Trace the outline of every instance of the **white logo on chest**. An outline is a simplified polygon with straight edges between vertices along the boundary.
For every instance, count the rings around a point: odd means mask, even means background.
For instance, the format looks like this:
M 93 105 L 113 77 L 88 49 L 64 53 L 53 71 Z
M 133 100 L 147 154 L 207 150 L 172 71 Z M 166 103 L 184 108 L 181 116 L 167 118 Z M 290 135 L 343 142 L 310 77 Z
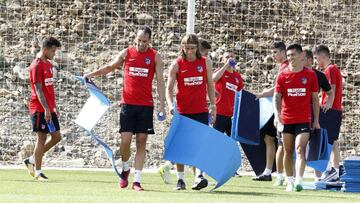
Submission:
M 185 86 L 189 86 L 202 85 L 203 83 L 203 77 L 201 76 L 197 76 L 199 77 L 190 77 L 184 78 L 184 84 Z
M 306 88 L 290 88 L 286 91 L 288 92 L 288 96 L 295 97 L 301 97 L 306 96 Z
M 129 76 L 147 77 L 148 75 L 149 69 L 137 67 L 130 67 L 129 70 Z

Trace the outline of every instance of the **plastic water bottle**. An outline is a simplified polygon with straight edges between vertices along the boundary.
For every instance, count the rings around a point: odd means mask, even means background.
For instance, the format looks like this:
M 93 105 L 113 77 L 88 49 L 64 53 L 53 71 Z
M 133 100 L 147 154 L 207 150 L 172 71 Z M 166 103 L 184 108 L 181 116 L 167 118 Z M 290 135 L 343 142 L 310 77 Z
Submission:
M 236 65 L 236 61 L 234 59 L 230 59 L 229 63 L 230 67 L 234 68 Z
M 208 125 L 212 125 L 212 118 L 211 114 L 208 114 Z
M 165 119 L 165 114 L 164 116 L 163 112 L 159 112 L 157 115 L 158 122 L 159 121 L 164 121 Z
M 56 130 L 56 129 L 51 119 L 47 122 L 48 131 L 51 132 L 55 132 Z
M 282 123 L 278 122 L 277 127 L 277 131 L 282 132 L 283 132 L 284 128 L 284 125 Z

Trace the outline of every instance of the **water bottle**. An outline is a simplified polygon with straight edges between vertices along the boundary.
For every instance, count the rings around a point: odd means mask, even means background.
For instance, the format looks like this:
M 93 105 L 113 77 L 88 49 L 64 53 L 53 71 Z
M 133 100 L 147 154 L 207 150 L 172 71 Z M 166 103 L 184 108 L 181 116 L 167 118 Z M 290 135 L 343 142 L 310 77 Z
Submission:
M 284 128 L 284 125 L 282 123 L 278 122 L 277 127 L 277 131 L 282 132 L 283 132 Z
M 48 131 L 51 133 L 51 132 L 55 132 L 56 130 L 56 129 L 51 119 L 47 122 Z
M 230 59 L 229 63 L 230 67 L 234 68 L 236 65 L 236 61 L 234 59 Z
M 164 121 L 165 119 L 165 114 L 164 116 L 163 112 L 159 112 L 157 115 L 158 122 L 159 121 Z
M 212 118 L 211 114 L 208 114 L 208 125 L 212 125 Z

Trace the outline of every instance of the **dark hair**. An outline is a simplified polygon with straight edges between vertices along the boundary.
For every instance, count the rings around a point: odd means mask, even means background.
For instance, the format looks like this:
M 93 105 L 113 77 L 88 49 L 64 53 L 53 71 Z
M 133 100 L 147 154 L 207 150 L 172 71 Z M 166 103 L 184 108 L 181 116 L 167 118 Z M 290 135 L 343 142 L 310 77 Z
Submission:
M 306 49 L 305 51 L 304 49 L 306 59 L 313 59 L 313 54 L 311 50 Z
M 273 43 L 272 49 L 279 49 L 281 51 L 285 51 L 286 50 L 286 46 L 284 42 L 282 41 L 277 41 Z
M 198 37 L 194 34 L 187 34 L 182 38 L 181 42 L 181 46 L 180 53 L 181 57 L 185 59 L 186 57 L 186 55 L 184 51 L 185 44 L 192 44 L 197 46 L 196 54 L 196 58 L 201 58 L 202 56 L 199 49 L 200 47 L 199 41 Z
M 61 47 L 61 44 L 56 38 L 52 37 L 45 37 L 42 42 L 42 48 L 51 48 L 52 46 Z
M 289 50 L 296 50 L 298 52 L 302 52 L 302 48 L 301 45 L 297 44 L 290 44 L 292 45 L 288 46 L 286 50 L 288 51 Z
M 151 29 L 147 26 L 141 26 L 138 31 L 139 33 L 139 31 L 143 31 L 143 32 L 148 34 L 149 38 L 150 39 L 151 39 L 152 33 Z
M 199 38 L 199 43 L 200 41 L 201 48 L 206 49 L 211 49 L 212 48 L 210 43 L 206 40 L 201 38 Z
M 324 53 L 328 56 L 330 56 L 330 51 L 328 47 L 324 45 L 320 45 L 316 47 L 314 51 L 314 54 Z

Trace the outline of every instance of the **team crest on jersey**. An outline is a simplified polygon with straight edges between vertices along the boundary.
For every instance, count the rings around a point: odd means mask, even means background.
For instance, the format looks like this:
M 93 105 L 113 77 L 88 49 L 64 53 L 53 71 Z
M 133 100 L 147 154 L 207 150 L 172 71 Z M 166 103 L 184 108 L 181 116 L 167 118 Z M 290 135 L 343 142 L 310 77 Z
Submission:
M 201 66 L 197 66 L 198 73 L 199 71 L 200 73 L 203 72 L 203 67 Z
M 304 77 L 302 78 L 301 79 L 301 83 L 305 85 L 307 83 L 307 79 L 308 78 Z
M 40 128 L 44 130 L 46 127 L 43 123 L 41 126 L 42 127 Z
M 149 65 L 151 63 L 151 59 L 147 57 L 145 59 L 145 64 Z
M 238 85 L 239 81 L 238 78 L 235 78 L 235 81 Z

